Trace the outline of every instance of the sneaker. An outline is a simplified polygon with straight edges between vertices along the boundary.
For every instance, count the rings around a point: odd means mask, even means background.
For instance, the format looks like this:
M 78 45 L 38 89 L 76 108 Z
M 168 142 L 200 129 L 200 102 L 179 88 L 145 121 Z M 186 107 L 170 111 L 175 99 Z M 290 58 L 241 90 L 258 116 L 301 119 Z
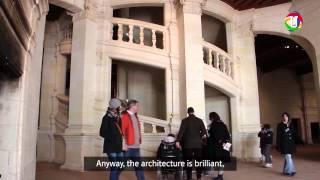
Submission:
M 213 180 L 223 180 L 223 175 L 218 175 L 217 177 L 213 178 Z
M 266 168 L 272 168 L 272 164 L 270 163 L 268 163 L 263 166 Z
M 284 173 L 284 175 L 289 176 L 295 176 L 296 172 L 291 172 L 293 173 Z
M 292 172 L 291 174 L 290 172 L 290 176 L 295 176 L 296 172 Z

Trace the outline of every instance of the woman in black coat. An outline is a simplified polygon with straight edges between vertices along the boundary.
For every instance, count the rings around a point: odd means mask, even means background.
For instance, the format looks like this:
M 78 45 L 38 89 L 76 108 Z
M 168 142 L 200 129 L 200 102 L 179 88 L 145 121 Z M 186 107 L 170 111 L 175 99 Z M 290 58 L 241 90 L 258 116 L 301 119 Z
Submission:
M 283 113 L 282 116 L 283 119 L 281 123 L 278 124 L 277 129 L 277 149 L 283 156 L 284 154 L 284 164 L 283 173 L 284 175 L 293 176 L 296 174 L 296 170 L 292 159 L 292 154 L 294 154 L 296 150 L 295 143 L 295 132 L 289 120 L 289 114 L 287 113 Z
M 118 99 L 114 98 L 109 101 L 109 105 L 108 110 L 104 116 L 102 120 L 101 126 L 100 129 L 100 136 L 104 138 L 103 153 L 107 154 L 110 161 L 113 162 L 118 162 L 123 160 L 124 155 L 123 150 L 126 150 L 126 147 L 123 147 L 123 134 L 121 130 L 120 119 L 119 114 L 121 103 L 122 102 Z M 110 180 L 118 180 L 121 172 L 121 169 L 116 167 L 112 167 L 110 173 Z
M 223 144 L 227 142 L 230 142 L 230 135 L 228 131 L 227 127 L 216 112 L 212 112 L 208 115 L 211 122 L 212 122 L 209 128 L 208 135 L 209 133 L 208 142 L 207 140 L 208 148 L 209 158 L 214 161 L 221 161 L 225 163 L 231 161 L 230 154 L 230 152 L 223 149 Z M 223 171 L 224 170 L 220 169 L 218 175 L 219 176 L 213 179 L 217 180 L 223 180 Z

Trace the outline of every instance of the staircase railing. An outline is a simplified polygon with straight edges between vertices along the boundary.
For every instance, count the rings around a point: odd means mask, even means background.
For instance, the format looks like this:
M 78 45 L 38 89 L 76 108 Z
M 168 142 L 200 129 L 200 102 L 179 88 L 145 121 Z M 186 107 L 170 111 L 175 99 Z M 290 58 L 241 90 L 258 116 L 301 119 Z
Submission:
M 139 45 L 144 47 L 148 46 L 155 49 L 162 50 L 167 50 L 168 47 L 167 42 L 167 35 L 168 35 L 166 27 L 164 26 L 159 25 L 142 21 L 122 18 L 112 18 L 113 29 L 111 33 L 114 41 L 125 42 L 132 44 Z
M 141 115 L 139 115 L 139 117 L 141 125 L 141 130 L 143 134 L 165 134 L 169 133 L 169 123 L 167 120 L 163 120 L 154 118 Z
M 227 76 L 233 79 L 234 77 L 234 62 L 230 55 L 223 50 L 209 43 L 204 41 L 203 44 L 203 52 L 204 54 L 203 59 L 204 63 L 219 71 L 223 73 Z

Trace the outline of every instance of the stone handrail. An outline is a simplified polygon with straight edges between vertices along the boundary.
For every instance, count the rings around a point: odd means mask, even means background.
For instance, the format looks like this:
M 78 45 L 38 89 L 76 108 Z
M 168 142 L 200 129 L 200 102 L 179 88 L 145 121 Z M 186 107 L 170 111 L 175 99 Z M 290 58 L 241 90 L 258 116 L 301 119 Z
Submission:
M 142 133 L 147 134 L 167 134 L 169 131 L 169 122 L 167 120 L 163 120 L 150 117 L 141 115 L 139 115 L 139 119 L 141 124 L 141 129 Z M 151 132 L 147 132 L 146 129 L 148 124 L 149 125 L 152 127 Z M 159 128 L 163 129 L 163 132 L 158 132 L 157 127 L 161 127 Z
M 67 26 L 63 31 L 63 41 L 71 41 L 72 39 L 72 32 L 73 30 L 71 25 Z
M 153 135 L 159 134 L 159 135 L 163 134 L 167 134 L 169 131 L 169 122 L 165 120 L 158 119 L 146 116 L 140 115 L 139 114 L 139 118 L 141 125 L 141 130 L 143 134 L 155 134 Z M 68 125 L 69 102 L 69 97 L 64 95 L 57 95 L 56 97 L 58 101 L 58 111 L 55 117 L 56 132 L 59 133 L 64 133 L 64 132 Z
M 166 50 L 167 48 L 166 42 L 168 33 L 166 27 L 164 26 L 159 25 L 142 21 L 122 18 L 112 18 L 113 30 L 112 29 L 113 40 L 123 42 L 140 45 L 143 46 L 149 46 L 153 48 L 162 50 Z
M 67 127 L 68 125 L 69 103 L 69 97 L 61 94 L 62 95 L 57 95 L 56 97 L 58 101 L 58 111 L 55 117 L 56 133 L 63 133 Z
M 204 41 L 203 44 L 203 49 L 204 55 L 203 57 L 204 63 L 220 71 L 229 77 L 234 78 L 234 62 L 230 55 L 223 50 L 209 43 Z

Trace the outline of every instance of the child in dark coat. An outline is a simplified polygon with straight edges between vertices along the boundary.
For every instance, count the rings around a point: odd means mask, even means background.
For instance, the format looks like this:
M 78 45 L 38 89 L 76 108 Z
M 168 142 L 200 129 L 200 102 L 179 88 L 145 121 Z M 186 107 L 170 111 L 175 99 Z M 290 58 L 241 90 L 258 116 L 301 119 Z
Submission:
M 265 124 L 262 129 L 259 133 L 258 135 L 260 138 L 260 144 L 261 152 L 264 157 L 265 158 L 263 163 L 265 168 L 271 168 L 272 166 L 271 150 L 273 142 L 273 133 L 271 128 L 269 124 Z

